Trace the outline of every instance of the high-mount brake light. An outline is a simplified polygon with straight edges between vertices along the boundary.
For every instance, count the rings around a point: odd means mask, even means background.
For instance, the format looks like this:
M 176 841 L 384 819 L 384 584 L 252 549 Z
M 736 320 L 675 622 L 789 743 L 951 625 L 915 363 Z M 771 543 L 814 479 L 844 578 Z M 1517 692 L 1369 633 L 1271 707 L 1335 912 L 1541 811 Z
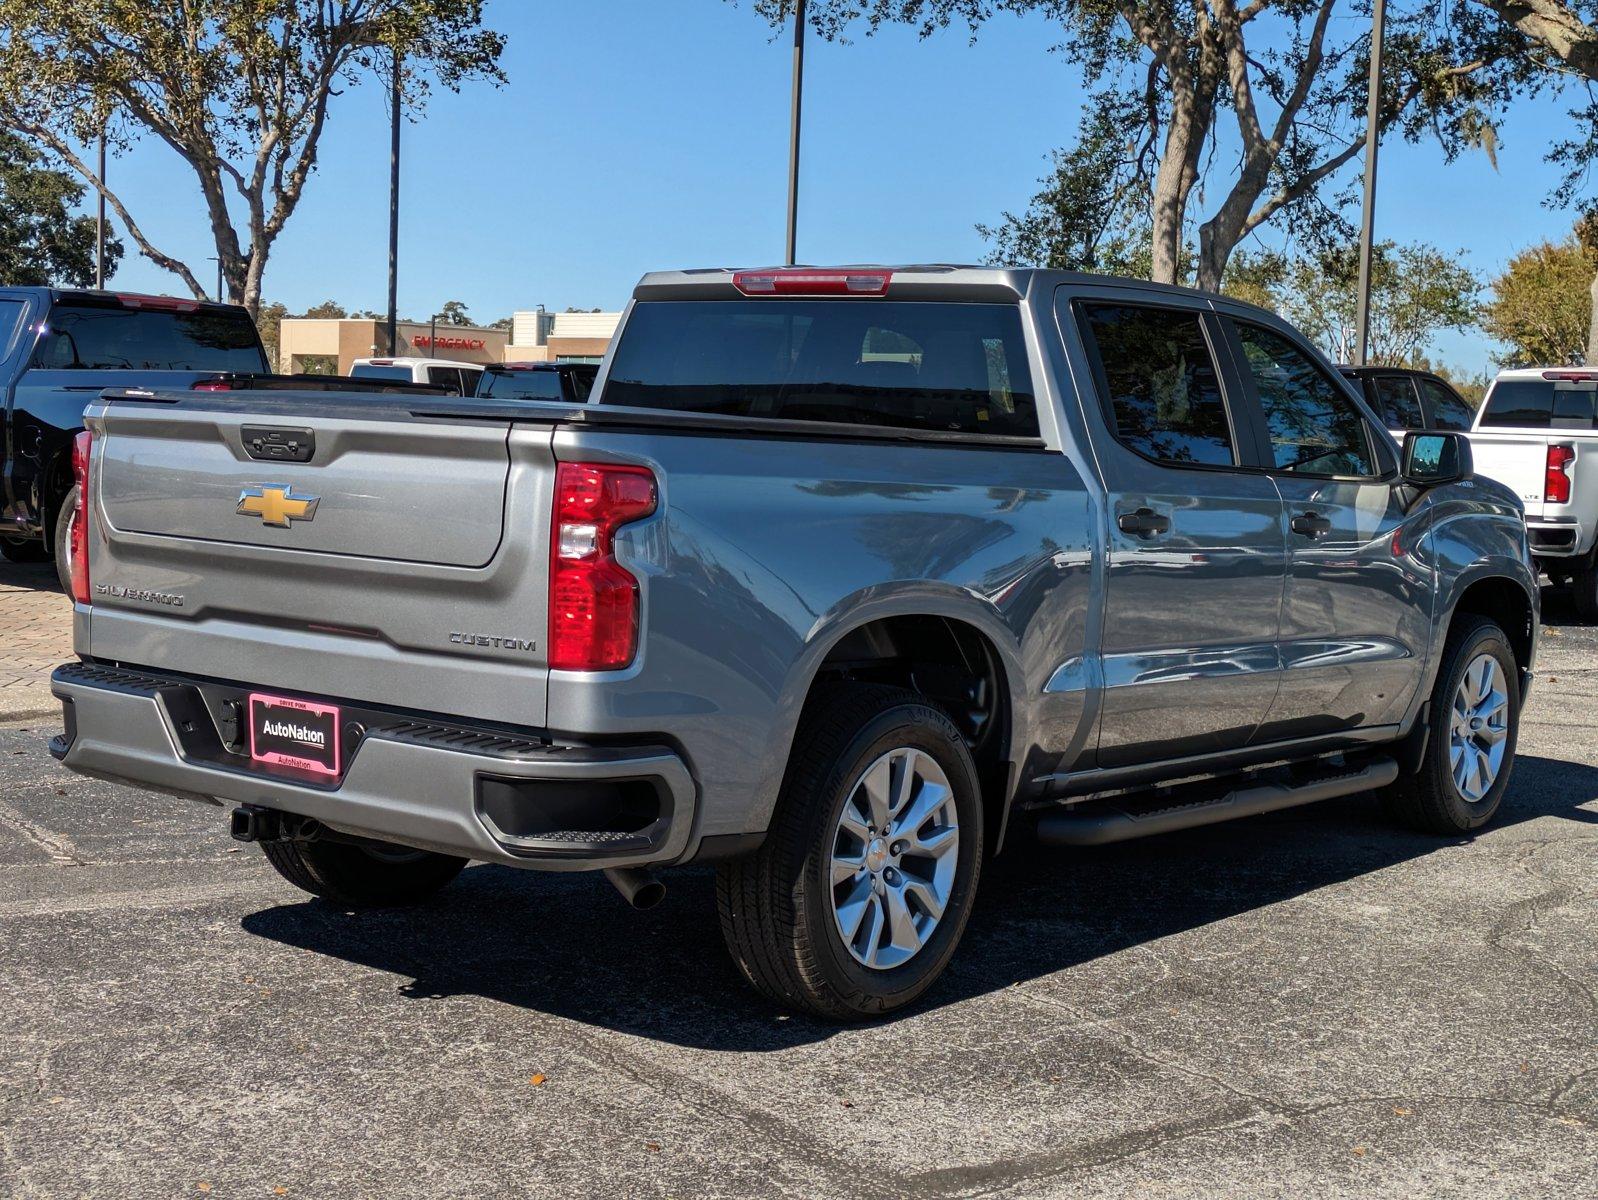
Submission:
M 1544 502 L 1554 504 L 1568 504 L 1571 496 L 1571 480 L 1567 469 L 1575 457 L 1574 446 L 1567 444 L 1551 444 L 1547 446 L 1546 459 Z
M 892 277 L 892 271 L 883 269 L 846 269 L 785 268 L 754 271 L 738 271 L 733 274 L 733 284 L 744 296 L 882 296 L 886 294 Z
M 93 433 L 86 430 L 77 434 L 74 440 L 72 454 L 72 469 L 78 492 L 78 501 L 69 519 L 68 544 L 70 557 L 68 566 L 73 598 L 76 603 L 87 605 L 92 603 L 88 560 L 89 538 L 88 534 L 93 504 L 90 470 Z
M 215 379 L 211 380 L 202 380 L 195 383 L 191 386 L 191 390 L 203 392 L 229 392 L 233 390 L 231 383 L 224 379 Z
M 200 306 L 198 301 L 172 297 L 117 293 L 115 298 L 125 307 L 136 309 L 143 309 L 189 313 L 197 312 Z
M 1591 382 L 1598 381 L 1598 371 L 1577 369 L 1564 369 L 1542 371 L 1542 379 L 1550 381 Z
M 548 660 L 551 669 L 589 671 L 626 668 L 636 655 L 639 619 L 639 581 L 614 556 L 616 529 L 654 513 L 657 505 L 656 479 L 648 468 L 616 464 L 562 462 L 557 466 L 550 555 Z

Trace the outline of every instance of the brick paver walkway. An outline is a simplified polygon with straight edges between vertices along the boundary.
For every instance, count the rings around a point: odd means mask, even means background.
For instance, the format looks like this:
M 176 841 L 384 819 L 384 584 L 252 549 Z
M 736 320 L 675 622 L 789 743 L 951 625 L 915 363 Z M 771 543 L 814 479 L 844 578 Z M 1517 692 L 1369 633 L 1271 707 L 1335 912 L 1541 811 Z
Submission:
M 58 705 L 49 692 L 49 673 L 55 666 L 72 657 L 71 605 L 57 585 L 53 564 L 20 566 L 0 560 L 0 723 L 57 713 Z

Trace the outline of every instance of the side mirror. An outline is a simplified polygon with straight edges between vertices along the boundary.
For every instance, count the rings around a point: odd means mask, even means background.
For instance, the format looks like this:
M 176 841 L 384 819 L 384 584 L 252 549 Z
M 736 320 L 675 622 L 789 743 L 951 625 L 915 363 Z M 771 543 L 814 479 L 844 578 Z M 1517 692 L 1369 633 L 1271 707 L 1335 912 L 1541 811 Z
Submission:
M 1406 434 L 1403 442 L 1402 473 L 1404 481 L 1416 487 L 1427 488 L 1469 479 L 1474 475 L 1473 453 L 1470 441 L 1464 433 L 1445 431 L 1413 431 Z

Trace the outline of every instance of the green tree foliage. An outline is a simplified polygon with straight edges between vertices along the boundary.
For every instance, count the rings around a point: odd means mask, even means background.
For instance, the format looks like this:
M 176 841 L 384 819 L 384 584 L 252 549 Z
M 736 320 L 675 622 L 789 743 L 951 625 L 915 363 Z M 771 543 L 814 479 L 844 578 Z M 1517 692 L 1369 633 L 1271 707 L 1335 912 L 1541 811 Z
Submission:
M 1585 360 L 1592 314 L 1591 286 L 1598 271 L 1598 250 L 1574 232 L 1560 243 L 1544 242 L 1528 247 L 1511 258 L 1504 271 L 1490 282 L 1492 298 L 1483 308 L 1482 326 L 1489 335 L 1506 345 L 1503 362 L 1524 365 L 1562 365 Z
M 473 323 L 466 304 L 458 300 L 445 301 L 437 315 L 440 323 L 456 326 L 471 326 Z
M 1461 254 L 1449 254 L 1423 243 L 1397 244 L 1388 240 L 1373 247 L 1369 362 L 1400 367 L 1420 364 L 1434 336 L 1446 330 L 1466 330 L 1475 326 L 1481 280 L 1461 262 Z M 1352 362 L 1357 333 L 1358 253 L 1356 245 L 1345 245 L 1289 257 L 1251 256 L 1241 259 L 1242 276 L 1227 290 L 1280 313 L 1315 341 L 1334 361 Z
M 91 286 L 95 279 L 95 219 L 75 213 L 85 190 L 69 173 L 49 166 L 37 150 L 18 137 L 0 131 L 0 284 Z M 113 271 L 122 254 L 121 243 L 108 235 L 106 247 L 106 273 Z
M 0 126 L 46 147 L 91 186 L 95 178 L 83 150 L 105 131 L 116 151 L 149 136 L 176 152 L 191 169 L 206 211 L 230 298 L 258 311 L 263 273 L 271 252 L 314 172 L 333 97 L 374 76 L 389 82 L 395 61 L 402 61 L 403 103 L 416 112 L 435 83 L 454 90 L 469 79 L 503 80 L 498 63 L 505 39 L 482 26 L 482 0 L 193 0 L 147 3 L 70 0 L 0 0 Z M 197 298 L 207 294 L 187 262 L 155 246 L 113 187 L 105 194 L 123 229 L 145 257 L 179 276 Z
M 1039 14 L 1062 27 L 1057 49 L 1080 68 L 1093 94 L 1077 148 L 1064 151 L 1032 210 L 995 227 L 997 245 L 1035 262 L 1080 260 L 1109 203 L 1129 184 L 1140 191 L 1149 237 L 1149 278 L 1180 283 L 1191 229 L 1197 227 L 1194 274 L 1199 287 L 1217 290 L 1235 249 L 1258 227 L 1273 221 L 1301 242 L 1334 247 L 1351 233 L 1341 216 L 1347 193 L 1326 194 L 1362 149 L 1370 23 L 1365 0 L 1087 0 L 810 0 L 810 20 L 821 36 L 839 40 L 860 24 L 868 34 L 886 25 L 909 25 L 926 37 L 952 25 L 975 34 L 995 14 Z M 1515 49 L 1521 42 L 1486 10 L 1439 0 L 1396 0 L 1390 5 L 1380 123 L 1413 139 L 1436 134 L 1450 151 L 1491 139 L 1490 111 L 1533 70 Z M 775 25 L 792 19 L 795 0 L 754 0 L 754 9 Z M 1105 187 L 1095 186 L 1094 170 L 1117 153 L 1116 170 Z

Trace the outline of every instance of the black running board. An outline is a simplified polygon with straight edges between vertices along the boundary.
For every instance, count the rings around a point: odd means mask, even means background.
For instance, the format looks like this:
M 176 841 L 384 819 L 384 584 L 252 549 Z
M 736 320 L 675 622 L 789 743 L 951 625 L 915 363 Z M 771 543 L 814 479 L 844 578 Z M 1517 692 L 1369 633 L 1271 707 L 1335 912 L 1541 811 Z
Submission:
M 1393 759 L 1380 759 L 1349 773 L 1310 780 L 1298 785 L 1265 784 L 1232 791 L 1221 798 L 1138 815 L 1114 809 L 1076 809 L 1048 812 L 1038 820 L 1038 840 L 1051 845 L 1095 846 L 1220 823 L 1383 787 L 1395 781 L 1400 770 Z

